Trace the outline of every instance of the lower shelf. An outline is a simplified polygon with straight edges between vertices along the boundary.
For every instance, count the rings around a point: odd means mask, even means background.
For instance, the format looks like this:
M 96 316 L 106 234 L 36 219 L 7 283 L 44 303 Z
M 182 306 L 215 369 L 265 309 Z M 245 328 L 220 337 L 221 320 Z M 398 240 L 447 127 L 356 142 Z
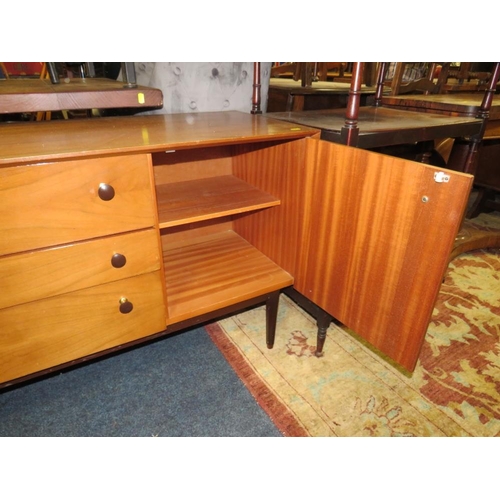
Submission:
M 220 309 L 284 288 L 293 284 L 293 277 L 233 231 L 226 231 L 219 233 L 164 245 L 163 254 L 168 300 L 168 323 L 172 324 Z

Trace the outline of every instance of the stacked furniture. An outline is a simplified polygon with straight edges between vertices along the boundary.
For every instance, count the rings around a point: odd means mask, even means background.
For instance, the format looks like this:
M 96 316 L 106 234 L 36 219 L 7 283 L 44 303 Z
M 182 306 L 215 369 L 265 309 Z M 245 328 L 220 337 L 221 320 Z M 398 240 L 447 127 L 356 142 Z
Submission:
M 394 104 L 412 102 L 441 102 L 450 99 L 460 100 L 464 98 L 462 94 L 402 96 L 384 96 L 383 92 L 386 63 L 380 63 L 375 101 L 373 106 L 361 106 L 361 85 L 365 63 L 355 63 L 352 78 L 349 98 L 346 109 L 340 109 L 271 113 L 270 116 L 300 125 L 318 128 L 321 132 L 321 139 L 338 144 L 342 144 L 416 160 L 426 164 L 430 163 L 436 141 L 451 138 L 455 139 L 455 146 L 449 161 L 447 167 L 455 171 L 474 173 L 478 147 L 481 143 L 487 126 L 494 93 L 499 76 L 498 62 L 496 66 L 484 95 L 477 95 L 475 100 L 480 110 L 473 113 L 444 113 L 437 105 L 430 105 L 425 109 Z M 450 260 L 458 254 L 476 248 L 496 246 L 500 243 L 500 234 L 469 229 L 465 228 L 456 238 L 448 256 Z M 318 327 L 318 353 L 321 353 L 325 334 L 325 328 L 328 323 L 328 308 L 322 308 L 317 312 L 318 301 L 311 304 L 306 301 L 301 303 L 313 314 L 319 314 Z M 450 175 L 448 171 L 440 180 L 447 183 Z M 419 232 L 415 230 L 415 241 L 420 238 Z M 434 86 L 433 82 L 428 82 L 428 90 Z M 337 319 L 344 322 L 338 315 L 332 314 Z M 492 129 L 496 130 L 495 121 Z

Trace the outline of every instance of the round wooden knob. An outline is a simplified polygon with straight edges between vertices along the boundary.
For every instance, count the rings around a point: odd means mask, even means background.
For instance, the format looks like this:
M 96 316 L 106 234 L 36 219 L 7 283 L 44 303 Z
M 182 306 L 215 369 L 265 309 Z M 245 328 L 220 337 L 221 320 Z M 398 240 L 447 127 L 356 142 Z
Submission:
M 128 298 L 122 297 L 119 302 L 120 302 L 119 309 L 122 314 L 126 314 L 130 313 L 133 309 L 133 304 L 126 299 Z
M 115 195 L 115 191 L 113 187 L 110 185 L 105 183 L 101 183 L 99 186 L 98 191 L 98 195 L 101 200 L 105 201 L 109 201 L 113 199 Z
M 114 268 L 122 268 L 126 263 L 126 258 L 123 254 L 117 253 L 116 253 L 112 256 L 111 261 L 111 263 Z

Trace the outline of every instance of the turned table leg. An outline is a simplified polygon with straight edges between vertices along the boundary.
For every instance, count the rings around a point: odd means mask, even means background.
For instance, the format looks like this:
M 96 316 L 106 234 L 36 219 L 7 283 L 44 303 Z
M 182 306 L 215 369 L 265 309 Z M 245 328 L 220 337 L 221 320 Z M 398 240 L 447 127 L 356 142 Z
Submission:
M 318 328 L 317 335 L 317 344 L 315 354 L 315 356 L 319 357 L 323 356 L 323 349 L 325 341 L 328 328 L 333 319 L 325 310 L 319 309 L 316 319 Z
M 335 319 L 331 315 L 303 295 L 292 287 L 288 287 L 284 291 L 287 295 L 312 316 L 316 319 L 318 329 L 317 334 L 317 343 L 315 355 L 320 358 L 323 354 L 323 349 L 326 337 L 326 333 L 330 324 Z

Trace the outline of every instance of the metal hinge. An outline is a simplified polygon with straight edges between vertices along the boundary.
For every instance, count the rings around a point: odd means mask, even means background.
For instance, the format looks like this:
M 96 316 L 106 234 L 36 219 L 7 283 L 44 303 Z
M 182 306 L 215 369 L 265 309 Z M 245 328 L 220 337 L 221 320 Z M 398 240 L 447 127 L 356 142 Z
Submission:
M 445 183 L 449 182 L 450 178 L 450 176 L 449 175 L 444 173 L 445 172 L 435 172 L 434 174 L 434 178 L 435 182 L 441 183 Z

